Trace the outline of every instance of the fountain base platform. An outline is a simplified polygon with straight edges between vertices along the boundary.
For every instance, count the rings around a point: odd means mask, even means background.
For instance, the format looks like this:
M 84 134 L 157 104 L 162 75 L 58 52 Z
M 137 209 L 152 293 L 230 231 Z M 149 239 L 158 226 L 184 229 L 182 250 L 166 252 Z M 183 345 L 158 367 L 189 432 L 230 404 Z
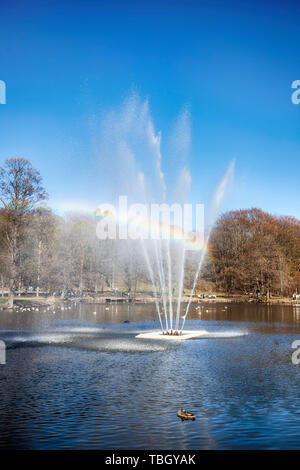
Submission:
M 195 338 L 206 337 L 209 333 L 205 330 L 187 330 L 180 332 L 182 333 L 178 335 L 170 334 L 164 334 L 160 331 L 156 331 L 138 334 L 136 338 L 146 339 L 161 340 L 182 341 Z

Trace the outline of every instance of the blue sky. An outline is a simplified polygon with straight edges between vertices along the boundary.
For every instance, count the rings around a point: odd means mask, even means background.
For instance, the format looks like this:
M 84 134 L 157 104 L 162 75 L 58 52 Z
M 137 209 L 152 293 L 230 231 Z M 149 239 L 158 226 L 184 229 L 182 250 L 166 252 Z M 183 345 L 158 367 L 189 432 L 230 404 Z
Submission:
M 181 113 L 188 109 L 191 125 L 191 144 L 188 164 L 192 177 L 191 200 L 207 203 L 231 160 L 236 159 L 235 177 L 222 204 L 222 210 L 252 207 L 256 206 L 275 214 L 288 214 L 300 218 L 300 106 L 291 103 L 291 83 L 300 77 L 300 8 L 297 2 L 259 1 L 244 2 L 216 1 L 82 1 L 1 1 L 0 78 L 7 83 L 7 105 L 0 105 L 0 161 L 12 156 L 25 156 L 40 170 L 50 197 L 49 203 L 56 208 L 72 202 L 78 206 L 96 206 L 108 196 L 109 183 L 101 157 L 101 143 L 98 136 L 99 124 L 109 110 L 118 108 L 133 91 L 143 100 L 148 99 L 155 130 L 162 133 L 162 167 L 168 181 L 172 182 L 173 156 L 168 150 L 169 138 Z

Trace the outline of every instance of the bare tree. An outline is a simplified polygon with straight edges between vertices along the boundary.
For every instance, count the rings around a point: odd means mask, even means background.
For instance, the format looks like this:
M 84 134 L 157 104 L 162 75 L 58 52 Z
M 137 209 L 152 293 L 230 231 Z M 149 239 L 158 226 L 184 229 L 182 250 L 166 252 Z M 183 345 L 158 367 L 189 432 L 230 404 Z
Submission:
M 37 203 L 45 199 L 48 195 L 42 185 L 42 179 L 38 170 L 32 167 L 31 163 L 27 160 L 23 158 L 12 158 L 6 160 L 2 168 L 0 166 L 0 201 L 4 210 L 1 215 L 2 228 L 5 234 L 5 241 L 9 256 L 9 299 L 8 304 L 11 308 L 13 304 L 14 293 L 17 281 L 20 262 L 20 257 L 22 244 L 23 230 L 26 225 L 26 220 L 31 211 Z

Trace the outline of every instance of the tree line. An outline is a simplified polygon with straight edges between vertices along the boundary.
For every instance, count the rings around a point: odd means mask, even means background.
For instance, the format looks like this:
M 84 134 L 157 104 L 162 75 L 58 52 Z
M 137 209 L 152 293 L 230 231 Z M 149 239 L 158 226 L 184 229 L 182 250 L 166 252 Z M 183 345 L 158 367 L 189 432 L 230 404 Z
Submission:
M 53 213 L 51 209 L 44 206 L 47 196 L 40 173 L 25 158 L 11 158 L 6 160 L 0 168 L 0 293 L 8 292 L 8 301 L 11 307 L 16 294 L 26 291 L 32 291 L 37 295 L 53 295 L 65 298 L 71 295 L 82 296 L 87 293 L 96 295 L 105 290 L 119 288 L 135 294 L 136 290 L 151 285 L 140 244 L 132 240 L 99 240 L 96 235 L 97 217 L 80 215 L 61 217 Z M 206 260 L 197 289 L 269 296 L 273 294 L 289 295 L 300 290 L 300 220 L 290 217 L 276 217 L 254 208 L 247 210 L 232 211 L 222 215 L 217 222 L 211 234 Z M 199 257 L 198 253 L 188 252 L 185 259 L 185 274 L 184 289 L 190 289 Z
M 235 292 L 265 295 L 268 299 L 272 293 L 283 296 L 300 291 L 300 221 L 296 218 L 285 216 L 276 217 L 256 208 L 246 210 L 231 211 L 221 216 L 217 222 L 210 241 L 210 247 L 212 258 L 212 275 L 218 288 L 222 289 L 229 293 Z

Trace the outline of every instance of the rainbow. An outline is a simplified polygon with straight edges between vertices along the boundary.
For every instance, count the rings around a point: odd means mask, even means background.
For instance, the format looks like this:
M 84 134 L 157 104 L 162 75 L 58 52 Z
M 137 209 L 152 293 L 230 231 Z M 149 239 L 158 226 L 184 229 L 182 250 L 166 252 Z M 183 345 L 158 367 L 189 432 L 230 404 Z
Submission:
M 127 221 L 121 220 L 108 210 L 101 212 L 100 208 L 95 210 L 94 215 L 102 220 L 105 219 L 109 222 L 112 221 L 117 224 L 123 225 L 121 224 L 127 223 L 127 227 L 130 231 L 130 227 L 132 227 L 139 230 L 141 234 L 145 233 L 145 236 L 140 238 L 146 239 L 148 238 L 153 240 L 158 239 L 165 240 L 170 239 L 179 244 L 183 244 L 186 250 L 201 252 L 205 249 L 203 241 L 199 238 L 195 232 L 184 233 L 181 227 L 171 224 L 167 224 L 160 221 L 159 222 L 155 221 L 149 217 L 137 216 L 129 217 Z

